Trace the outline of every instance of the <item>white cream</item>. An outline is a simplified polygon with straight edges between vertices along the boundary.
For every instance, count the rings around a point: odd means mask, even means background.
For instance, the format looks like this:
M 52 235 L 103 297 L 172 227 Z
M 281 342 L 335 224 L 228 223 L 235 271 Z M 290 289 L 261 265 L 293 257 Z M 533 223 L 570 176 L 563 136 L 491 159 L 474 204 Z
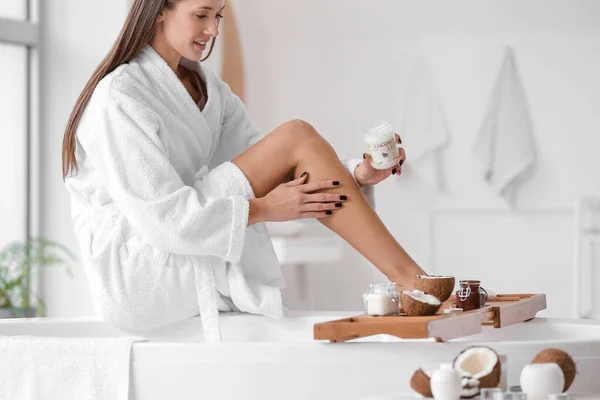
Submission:
M 373 293 L 366 296 L 365 300 L 367 303 L 367 314 L 374 316 L 381 316 L 399 314 L 399 307 L 397 302 L 385 294 L 381 294 Z

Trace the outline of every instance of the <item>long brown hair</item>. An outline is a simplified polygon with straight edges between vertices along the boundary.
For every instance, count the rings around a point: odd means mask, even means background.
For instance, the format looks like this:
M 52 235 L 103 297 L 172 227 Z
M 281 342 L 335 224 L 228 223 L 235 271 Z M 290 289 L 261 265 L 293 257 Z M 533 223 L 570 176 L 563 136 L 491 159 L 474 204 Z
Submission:
M 63 180 L 73 170 L 77 171 L 78 167 L 75 156 L 76 140 L 76 131 L 83 113 L 98 83 L 107 75 L 121 65 L 130 61 L 137 56 L 152 39 L 155 33 L 157 20 L 163 10 L 172 8 L 179 0 L 134 0 L 130 11 L 122 29 L 111 50 L 94 72 L 78 98 L 67 124 L 63 140 L 62 153 L 62 164 Z M 217 38 L 213 38 L 209 53 L 201 61 L 206 60 L 212 52 Z

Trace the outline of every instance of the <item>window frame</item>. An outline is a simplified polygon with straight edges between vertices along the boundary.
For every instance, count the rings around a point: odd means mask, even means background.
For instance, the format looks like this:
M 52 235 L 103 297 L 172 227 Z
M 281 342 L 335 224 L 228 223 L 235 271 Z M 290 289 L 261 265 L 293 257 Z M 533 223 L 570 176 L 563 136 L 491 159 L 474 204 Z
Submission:
M 25 19 L 15 19 L 0 17 L 0 43 L 26 47 L 26 81 L 24 89 L 26 93 L 25 112 L 25 141 L 26 145 L 25 154 L 26 181 L 25 185 L 26 195 L 26 206 L 25 227 L 26 239 L 39 236 L 41 228 L 41 186 L 40 139 L 39 128 L 41 88 L 40 79 L 40 63 L 41 45 L 39 19 L 40 9 L 40 0 L 25 0 L 26 10 Z M 38 276 L 32 276 L 32 281 L 27 283 L 27 287 L 39 287 L 40 281 Z M 0 244 L 1 248 L 6 244 Z

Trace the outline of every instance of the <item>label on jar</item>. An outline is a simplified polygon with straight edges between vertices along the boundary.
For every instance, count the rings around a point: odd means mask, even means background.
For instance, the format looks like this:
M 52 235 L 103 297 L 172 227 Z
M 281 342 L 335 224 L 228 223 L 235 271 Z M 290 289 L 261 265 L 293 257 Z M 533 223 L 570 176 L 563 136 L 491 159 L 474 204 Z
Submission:
M 367 149 L 372 159 L 373 163 L 378 164 L 396 163 L 398 159 L 398 153 L 395 140 L 391 139 L 382 143 L 377 143 L 373 144 L 367 143 Z

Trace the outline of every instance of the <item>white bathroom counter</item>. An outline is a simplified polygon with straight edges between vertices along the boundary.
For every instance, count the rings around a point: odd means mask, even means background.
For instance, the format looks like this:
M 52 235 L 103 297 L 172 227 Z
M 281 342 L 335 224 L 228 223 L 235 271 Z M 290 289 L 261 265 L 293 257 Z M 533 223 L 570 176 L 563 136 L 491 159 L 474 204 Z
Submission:
M 425 398 L 417 394 L 383 394 L 379 395 L 363 397 L 359 400 L 407 400 L 424 399 L 422 400 L 433 399 L 431 398 Z M 571 394 L 570 398 L 574 400 L 596 400 L 600 399 L 600 394 L 596 396 Z M 479 399 L 478 395 L 475 399 Z
M 49 318 L 0 320 L 0 336 L 29 335 L 43 337 L 79 338 L 142 337 L 148 341 L 134 343 L 131 352 L 131 400 L 162 400 L 166 398 L 185 400 L 205 399 L 296 400 L 316 399 L 409 400 L 420 398 L 410 389 L 410 378 L 416 369 L 432 370 L 447 360 L 451 360 L 465 348 L 476 344 L 494 348 L 500 356 L 506 356 L 507 383 L 509 387 L 518 383 L 520 371 L 544 348 L 561 348 L 575 359 L 579 372 L 572 386 L 573 393 L 586 393 L 587 397 L 573 397 L 574 400 L 600 399 L 600 380 L 596 378 L 600 367 L 600 321 L 537 318 L 500 329 L 485 326 L 479 334 L 442 343 L 429 339 L 401 339 L 382 335 L 358 339 L 344 344 L 314 340 L 314 324 L 355 315 L 360 312 L 318 312 L 291 312 L 286 318 L 274 319 L 257 315 L 234 313 L 221 313 L 220 322 L 223 342 L 218 344 L 204 343 L 201 320 L 197 317 L 153 330 L 138 332 L 127 332 L 99 319 L 61 319 Z M 198 384 L 198 377 L 202 377 L 202 385 Z M 236 385 L 230 384 L 233 375 Z M 311 382 L 307 386 L 298 382 Z

